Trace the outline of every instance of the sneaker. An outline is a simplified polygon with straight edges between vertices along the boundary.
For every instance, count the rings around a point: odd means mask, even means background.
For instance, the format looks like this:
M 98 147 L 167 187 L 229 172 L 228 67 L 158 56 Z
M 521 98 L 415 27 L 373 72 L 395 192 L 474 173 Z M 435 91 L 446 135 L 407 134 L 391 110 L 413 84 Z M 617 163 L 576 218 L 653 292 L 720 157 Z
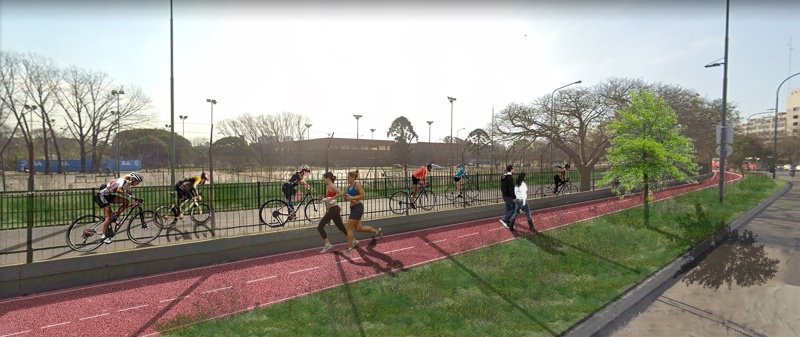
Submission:
M 344 254 L 348 254 L 353 252 L 354 250 L 354 248 L 347 248 L 344 252 Z
M 359 244 L 359 240 L 355 239 L 353 241 L 353 247 L 355 247 Z
M 412 209 L 416 209 L 416 205 L 413 203 L 410 204 L 410 205 Z
M 382 239 L 383 237 L 382 228 L 378 228 L 377 231 L 377 233 L 379 237 L 379 239 Z
M 320 253 L 321 254 L 326 252 L 332 248 L 332 245 L 330 243 L 326 243 L 323 247 Z
M 179 221 L 182 221 L 184 218 L 184 214 L 181 212 L 180 211 L 178 218 Z
M 506 228 L 509 228 L 510 229 L 509 225 L 503 220 L 501 219 L 500 221 L 502 225 Z
M 112 243 L 112 239 L 110 237 L 107 237 L 103 238 L 102 242 L 106 244 L 110 244 Z

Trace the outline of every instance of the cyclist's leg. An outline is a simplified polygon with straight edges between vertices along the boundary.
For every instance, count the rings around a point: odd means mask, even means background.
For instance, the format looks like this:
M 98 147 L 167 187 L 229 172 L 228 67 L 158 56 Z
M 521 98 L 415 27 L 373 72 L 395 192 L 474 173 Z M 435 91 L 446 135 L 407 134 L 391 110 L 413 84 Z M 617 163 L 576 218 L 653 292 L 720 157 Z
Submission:
M 110 232 L 110 225 L 113 215 L 110 204 L 105 196 L 98 193 L 94 197 L 94 201 L 102 210 L 105 217 L 103 223 L 102 228 L 102 232 L 101 234 L 105 235 Z M 108 198 L 113 197 L 112 195 Z
M 123 208 L 128 206 L 129 202 L 127 199 L 120 196 L 115 195 L 111 195 L 106 198 L 110 205 L 106 206 L 107 210 L 107 219 L 105 223 L 104 230 L 104 235 L 109 238 L 114 236 L 114 232 L 111 221 L 114 216 L 118 215 L 119 210 Z M 110 204 L 120 204 L 123 206 L 117 207 L 117 211 L 112 213 L 111 206 Z

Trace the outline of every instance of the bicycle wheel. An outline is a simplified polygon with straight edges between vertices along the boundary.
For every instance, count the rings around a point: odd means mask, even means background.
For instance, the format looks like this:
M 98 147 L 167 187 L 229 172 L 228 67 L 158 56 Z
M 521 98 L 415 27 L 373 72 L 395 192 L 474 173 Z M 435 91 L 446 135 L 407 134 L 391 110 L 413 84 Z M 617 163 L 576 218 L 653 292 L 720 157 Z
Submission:
M 409 206 L 410 199 L 408 193 L 404 191 L 395 192 L 390 198 L 389 201 L 390 210 L 394 213 L 399 215 L 406 213 Z
M 103 232 L 103 227 L 104 217 L 93 215 L 84 215 L 71 223 L 66 232 L 66 240 L 70 248 L 76 251 L 87 252 L 97 249 L 102 243 L 101 236 Z
M 543 198 L 549 196 L 553 194 L 552 188 L 543 186 L 537 189 L 534 193 L 534 198 Z
M 200 202 L 196 204 L 198 205 L 192 207 L 190 212 L 190 216 L 192 220 L 195 224 L 202 225 L 206 223 L 210 220 L 210 207 L 204 203 Z
M 436 204 L 436 197 L 434 193 L 430 191 L 426 190 L 420 193 L 416 201 L 417 208 L 421 208 L 424 210 L 431 210 Z
M 146 215 L 150 212 L 143 212 L 139 206 L 137 209 L 131 212 L 131 217 L 128 223 L 127 230 L 127 235 L 130 240 L 138 244 L 146 244 L 155 240 L 161 232 L 161 228 L 157 225 L 153 226 L 154 217 Z
M 270 227 L 280 227 L 285 225 L 289 221 L 290 211 L 288 205 L 284 200 L 274 199 L 273 200 L 269 200 L 261 205 L 259 209 L 259 218 L 262 224 L 265 224 Z
M 469 185 L 464 186 L 463 194 L 464 196 L 467 200 L 472 201 L 476 200 L 478 196 L 478 192 L 471 184 L 467 184 Z
M 456 199 L 458 195 L 458 188 L 455 186 L 451 186 L 446 189 L 444 196 L 448 201 L 452 201 Z
M 153 218 L 155 224 L 159 227 L 163 229 L 167 229 L 175 226 L 177 222 L 177 217 L 172 210 L 172 206 L 160 206 L 154 211 Z
M 309 203 L 305 206 L 304 210 L 304 214 L 306 219 L 313 224 L 318 224 L 321 219 L 326 213 L 326 208 L 320 200 L 315 199 L 311 199 Z
M 560 192 L 558 193 L 563 194 L 577 193 L 578 189 L 575 185 L 571 184 L 569 184 L 564 186 L 563 186 Z

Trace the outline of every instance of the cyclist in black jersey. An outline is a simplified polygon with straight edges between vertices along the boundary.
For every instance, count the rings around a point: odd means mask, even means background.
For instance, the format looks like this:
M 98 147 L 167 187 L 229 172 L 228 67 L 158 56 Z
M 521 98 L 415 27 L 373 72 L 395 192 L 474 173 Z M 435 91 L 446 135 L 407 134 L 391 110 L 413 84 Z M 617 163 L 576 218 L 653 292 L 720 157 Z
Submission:
M 294 210 L 294 202 L 299 199 L 300 196 L 297 196 L 297 191 L 296 187 L 300 184 L 302 184 L 310 191 L 312 189 L 304 179 L 311 171 L 307 165 L 303 165 L 300 170 L 294 173 L 290 178 L 282 187 L 282 191 L 285 196 L 290 209 Z
M 569 179 L 566 175 L 570 168 L 570 164 L 565 164 L 563 169 L 556 175 L 554 175 L 554 180 L 555 184 L 554 195 L 558 195 L 558 190 L 560 185 L 564 185 Z
M 200 176 L 197 176 L 186 178 L 180 181 L 174 186 L 176 192 L 176 196 L 180 199 L 177 209 L 173 204 L 172 210 L 175 216 L 179 217 L 181 221 L 183 218 L 182 207 L 183 203 L 192 198 L 198 199 L 199 195 L 197 189 L 197 185 L 205 185 L 208 181 L 208 177 L 205 172 L 202 172 Z

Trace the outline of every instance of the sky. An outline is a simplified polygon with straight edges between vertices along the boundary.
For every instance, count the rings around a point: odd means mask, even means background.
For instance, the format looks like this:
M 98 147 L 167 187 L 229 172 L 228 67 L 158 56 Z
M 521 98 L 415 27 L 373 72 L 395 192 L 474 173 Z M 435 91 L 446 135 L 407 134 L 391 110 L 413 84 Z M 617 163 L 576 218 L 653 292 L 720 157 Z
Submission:
M 310 138 L 322 138 L 335 131 L 335 137 L 384 139 L 393 120 L 402 115 L 410 120 L 421 141 L 437 141 L 451 134 L 463 138 L 473 129 L 487 127 L 493 114 L 513 102 L 528 103 L 564 85 L 581 79 L 583 85 L 595 85 L 610 77 L 625 77 L 682 85 L 713 99 L 722 97 L 723 67 L 702 67 L 724 56 L 725 0 L 506 1 L 338 1 L 333 5 L 319 1 L 247 1 L 173 0 L 174 111 L 177 133 L 183 133 L 179 114 L 185 116 L 185 138 L 209 137 L 211 121 L 209 99 L 215 99 L 213 122 L 245 113 L 272 114 L 287 111 L 307 116 L 311 121 Z M 141 87 L 152 100 L 149 111 L 157 117 L 142 124 L 158 128 L 170 123 L 170 4 L 168 0 L 0 0 L 0 50 L 49 56 L 61 67 L 75 66 L 105 72 L 120 85 Z M 800 72 L 800 0 L 730 0 L 728 100 L 736 104 L 744 117 L 773 108 L 777 85 L 791 74 Z M 800 88 L 800 75 L 781 89 L 779 110 L 784 110 L 789 88 Z M 452 105 L 452 123 L 449 96 L 457 98 Z

